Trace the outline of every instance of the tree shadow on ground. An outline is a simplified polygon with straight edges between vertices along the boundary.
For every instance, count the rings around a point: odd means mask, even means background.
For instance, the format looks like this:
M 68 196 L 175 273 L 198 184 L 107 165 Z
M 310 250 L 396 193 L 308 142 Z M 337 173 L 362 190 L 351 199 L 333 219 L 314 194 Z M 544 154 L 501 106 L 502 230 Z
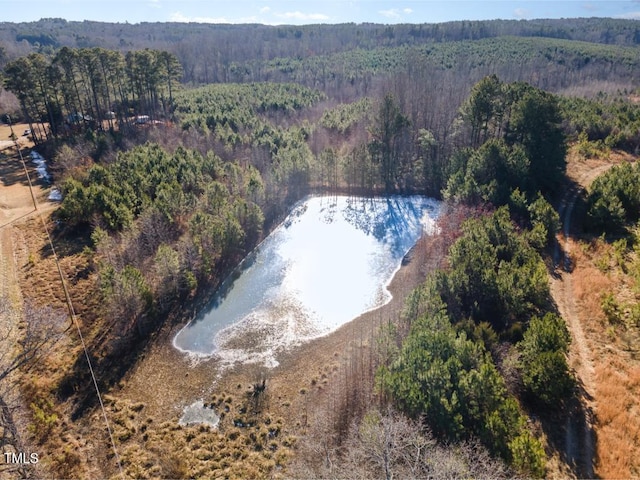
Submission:
M 592 399 L 582 383 L 578 382 L 575 388 L 574 395 L 569 399 L 556 411 L 549 411 L 541 417 L 541 425 L 550 445 L 554 451 L 558 452 L 561 460 L 570 468 L 572 473 L 578 478 L 598 478 L 594 472 L 596 457 L 596 445 L 597 437 L 594 428 L 595 420 L 595 413 L 589 405 Z
M 0 182 L 7 187 L 18 184 L 28 186 L 28 181 L 26 177 L 23 165 L 14 149 L 12 149 L 10 155 L 0 159 Z M 24 157 L 25 163 L 29 169 L 29 159 L 28 155 Z M 35 172 L 30 168 L 29 174 L 32 178 Z M 3 153 L 7 154 L 8 150 Z
M 54 246 L 57 256 L 61 259 L 70 256 L 76 255 L 80 253 L 87 247 L 92 246 L 91 235 L 92 227 L 88 224 L 82 224 L 72 229 L 59 228 L 55 223 L 50 222 L 48 227 Z M 43 246 L 40 252 L 43 258 L 47 258 L 53 254 L 51 246 L 47 241 Z

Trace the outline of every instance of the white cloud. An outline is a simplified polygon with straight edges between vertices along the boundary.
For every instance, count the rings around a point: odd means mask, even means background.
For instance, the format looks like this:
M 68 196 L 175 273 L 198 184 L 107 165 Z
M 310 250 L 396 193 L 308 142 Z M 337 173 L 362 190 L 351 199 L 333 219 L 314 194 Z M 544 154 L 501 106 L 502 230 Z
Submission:
M 275 15 L 280 18 L 293 20 L 304 21 L 320 21 L 329 20 L 329 17 L 327 15 L 316 13 L 307 14 L 299 11 L 293 12 L 287 12 L 280 14 Z
M 160 5 L 160 0 L 148 0 L 148 6 L 154 8 L 162 8 L 161 3 Z
M 382 10 L 377 13 L 387 18 L 395 20 L 402 18 L 402 14 L 410 14 L 414 11 L 410 8 L 399 9 L 397 8 L 393 8 L 386 10 Z
M 636 11 L 632 12 L 628 12 L 623 14 L 613 16 L 615 18 L 623 19 L 640 20 L 640 11 Z
M 266 6 L 264 7 L 263 7 L 258 11 L 261 13 L 266 13 L 270 11 L 271 10 L 270 7 Z
M 518 8 L 514 10 L 513 14 L 515 18 L 520 19 L 526 19 L 530 17 L 531 13 L 529 10 L 522 8 Z
M 380 14 L 385 17 L 393 19 L 397 19 L 400 18 L 400 14 L 398 10 L 399 9 L 390 9 L 388 10 L 384 10 L 377 12 Z
M 191 17 L 184 15 L 179 11 L 171 14 L 169 18 L 169 22 L 190 23 L 214 23 L 218 24 L 222 23 L 227 24 L 254 23 L 262 23 L 256 16 L 245 17 L 234 19 L 230 19 L 226 17 L 201 17 L 197 16 Z

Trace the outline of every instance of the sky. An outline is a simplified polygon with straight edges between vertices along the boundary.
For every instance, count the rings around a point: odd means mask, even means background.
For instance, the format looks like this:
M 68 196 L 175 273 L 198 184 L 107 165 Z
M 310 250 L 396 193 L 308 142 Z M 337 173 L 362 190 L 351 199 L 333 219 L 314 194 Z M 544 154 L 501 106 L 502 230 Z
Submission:
M 640 0 L 479 0 L 475 1 L 463 0 L 30 0 L 26 3 L 13 0 L 0 0 L 0 21 L 17 22 L 28 22 L 46 18 L 62 18 L 75 21 L 89 20 L 121 23 L 166 22 L 237 23 L 287 24 L 294 25 L 324 23 L 366 22 L 391 24 L 400 23 L 434 23 L 457 20 L 516 19 L 593 17 L 627 18 L 640 20 Z

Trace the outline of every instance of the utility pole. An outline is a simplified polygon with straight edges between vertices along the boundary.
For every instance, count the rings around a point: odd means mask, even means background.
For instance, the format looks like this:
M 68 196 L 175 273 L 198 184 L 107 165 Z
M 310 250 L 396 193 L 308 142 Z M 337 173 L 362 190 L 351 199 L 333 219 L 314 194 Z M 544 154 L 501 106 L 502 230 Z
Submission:
M 8 125 L 9 125 L 11 133 L 10 138 L 15 142 L 17 138 L 13 130 L 12 122 L 11 118 L 9 114 L 6 115 Z

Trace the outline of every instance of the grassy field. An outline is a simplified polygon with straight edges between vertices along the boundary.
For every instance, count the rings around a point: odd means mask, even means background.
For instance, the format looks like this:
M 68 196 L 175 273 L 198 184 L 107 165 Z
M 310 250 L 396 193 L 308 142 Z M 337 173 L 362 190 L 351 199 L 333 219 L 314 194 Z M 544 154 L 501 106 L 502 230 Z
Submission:
M 573 244 L 575 253 L 574 290 L 585 332 L 592 354 L 594 369 L 597 450 L 596 473 L 602 478 L 634 478 L 640 475 L 640 359 L 640 331 L 637 326 L 626 322 L 611 322 L 603 312 L 602 303 L 604 292 L 611 292 L 620 301 L 633 295 L 631 278 L 613 261 L 612 246 L 598 239 L 590 241 L 581 241 Z

